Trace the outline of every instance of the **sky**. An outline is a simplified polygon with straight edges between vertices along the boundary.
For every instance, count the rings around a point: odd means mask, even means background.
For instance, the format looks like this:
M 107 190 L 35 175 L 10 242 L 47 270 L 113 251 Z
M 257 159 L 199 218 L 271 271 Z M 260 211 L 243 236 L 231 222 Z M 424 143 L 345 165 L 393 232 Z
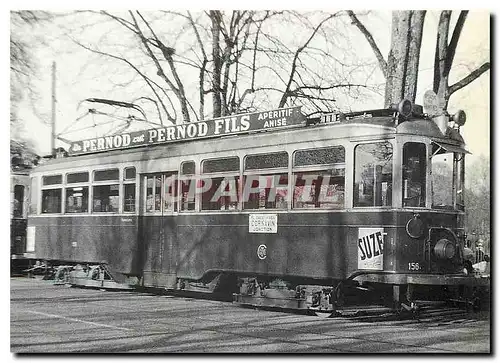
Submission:
M 75 45 L 65 37 L 59 36 L 60 28 L 51 26 L 37 28 L 37 36 L 46 40 L 46 44 L 40 44 L 32 50 L 40 64 L 38 78 L 35 83 L 41 95 L 41 99 L 37 104 L 37 109 L 49 119 L 51 110 L 51 66 L 53 61 L 57 62 L 56 83 L 57 108 L 56 113 L 56 133 L 63 131 L 83 115 L 86 108 L 79 105 L 84 98 L 97 97 L 119 99 L 124 96 L 112 86 L 117 81 L 105 75 L 112 72 L 112 65 L 108 62 L 103 62 L 94 55 Z M 451 115 L 459 109 L 465 110 L 467 114 L 467 122 L 462 129 L 462 133 L 472 154 L 468 159 L 473 159 L 481 154 L 489 156 L 490 134 L 490 72 L 487 73 L 451 97 L 448 110 Z M 489 12 L 471 11 L 467 19 L 458 47 L 450 82 L 450 84 L 467 74 L 473 66 L 477 66 L 490 57 Z M 437 23 L 439 18 L 439 11 L 428 11 L 425 23 L 421 54 L 418 90 L 416 103 L 422 104 L 422 94 L 432 87 L 432 74 Z M 45 155 L 50 153 L 51 126 L 40 121 L 40 117 L 33 112 L 30 102 L 26 99 L 21 105 L 19 115 L 25 122 L 25 135 L 33 140 L 39 153 Z M 390 38 L 390 11 L 379 11 L 369 18 L 365 24 L 372 33 L 384 55 L 388 54 Z M 358 53 L 365 57 L 371 57 L 373 53 L 359 31 L 353 26 L 349 34 Z M 381 96 L 373 99 L 357 101 L 350 105 L 352 109 L 380 108 L 383 102 Z M 96 39 L 107 33 L 106 25 L 97 25 L 92 35 Z M 80 139 L 98 136 L 86 130 L 69 136 Z M 72 127 L 86 126 L 93 121 L 91 116 L 86 116 Z M 67 147 L 67 144 L 57 141 L 56 146 Z M 383 82 L 380 72 L 376 72 L 379 81 Z M 289 32 L 283 30 L 283 37 L 289 36 Z M 32 34 L 25 34 L 29 39 Z

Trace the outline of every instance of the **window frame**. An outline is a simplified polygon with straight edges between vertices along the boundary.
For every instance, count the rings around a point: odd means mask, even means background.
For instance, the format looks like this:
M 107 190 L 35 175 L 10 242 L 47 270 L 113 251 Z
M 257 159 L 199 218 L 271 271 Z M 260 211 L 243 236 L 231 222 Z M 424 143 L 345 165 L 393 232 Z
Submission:
M 201 176 L 201 180 L 210 179 L 231 177 L 236 178 L 237 198 L 236 209 L 203 209 L 203 196 L 201 196 L 199 205 L 200 211 L 205 213 L 228 212 L 242 211 L 242 177 L 241 172 L 242 158 L 238 155 L 234 155 L 232 156 L 227 156 L 212 158 L 203 159 L 200 163 Z M 209 172 L 203 173 L 204 165 L 206 161 L 219 160 L 223 160 L 226 159 L 238 159 L 238 169 L 236 170 L 227 171 Z
M 465 152 L 461 152 L 453 149 L 447 149 L 443 147 L 437 142 L 431 140 L 428 151 L 429 152 L 428 163 L 429 195 L 428 193 L 429 209 L 445 212 L 464 212 L 465 208 L 464 204 L 465 202 L 463 193 L 465 189 Z M 452 155 L 451 168 L 452 166 L 451 175 L 451 205 L 438 206 L 434 204 L 434 178 L 433 173 L 434 157 L 438 155 L 446 155 L 444 154 Z M 458 198 L 458 193 L 460 187 L 462 191 L 462 203 L 459 203 Z M 435 144 L 439 148 L 434 152 L 433 150 Z M 439 152 L 440 150 L 444 150 L 444 152 Z
M 172 209 L 165 209 L 164 199 L 165 193 L 165 186 L 166 188 L 165 180 L 170 177 L 175 176 L 175 181 L 173 184 L 174 188 L 178 188 L 179 184 L 178 171 L 164 171 L 162 172 L 146 173 L 141 175 L 143 182 L 143 189 L 144 199 L 142 202 L 142 206 L 145 215 L 153 216 L 154 215 L 172 215 L 178 213 L 179 203 L 178 201 L 174 202 L 174 205 Z M 148 196 L 147 191 L 148 187 L 147 182 L 149 177 L 154 177 L 155 179 L 160 176 L 160 210 L 147 211 L 147 198 Z M 156 185 L 153 189 L 153 203 L 156 195 Z
M 378 138 L 380 139 L 360 140 L 353 140 L 352 153 L 352 167 L 351 172 L 352 178 L 350 188 L 352 188 L 352 192 L 350 196 L 352 204 L 352 208 L 357 210 L 364 209 L 392 209 L 395 201 L 396 171 L 398 167 L 395 164 L 402 156 L 402 148 L 400 152 L 394 138 Z M 387 143 L 391 145 L 392 150 L 391 163 L 391 191 L 390 196 L 392 201 L 385 206 L 365 206 L 355 205 L 355 194 L 360 191 L 356 191 L 356 174 L 357 170 L 356 159 L 356 150 L 358 146 L 377 144 L 379 143 Z M 401 157 L 397 156 L 401 154 Z
M 115 166 L 95 169 L 91 169 L 92 173 L 91 183 L 90 206 L 90 214 L 94 214 L 97 215 L 101 214 L 108 215 L 114 215 L 122 213 L 122 194 L 121 196 L 122 183 L 121 170 L 123 169 L 116 165 Z M 94 211 L 94 188 L 101 186 L 111 186 L 113 185 L 118 185 L 118 210 L 110 212 Z M 95 180 L 95 176 L 96 172 L 104 171 L 109 170 L 115 170 L 116 168 L 118 171 L 118 179 L 113 179 L 97 181 Z
M 345 167 L 347 157 L 346 148 L 345 146 L 341 144 L 336 144 L 338 145 L 332 145 L 321 147 L 315 147 L 317 148 L 311 147 L 310 148 L 298 149 L 294 150 L 292 157 L 292 167 L 293 169 L 300 168 L 323 167 L 328 167 L 332 165 L 344 165 Z M 295 166 L 297 153 L 310 151 L 321 150 L 331 149 L 334 148 L 342 148 L 344 152 L 344 162 L 340 163 L 334 163 L 316 164 L 300 165 L 296 165 Z
M 39 192 L 40 197 L 39 201 L 40 205 L 39 212 L 40 215 L 59 215 L 64 214 L 65 210 L 64 209 L 66 201 L 65 202 L 64 179 L 63 173 L 50 173 L 52 174 L 41 175 L 40 180 L 40 187 Z M 44 202 L 43 197 L 43 192 L 46 190 L 60 190 L 61 194 L 60 203 L 60 212 L 44 212 L 43 209 Z M 53 184 L 45 185 L 44 182 L 44 178 L 50 176 L 54 176 L 59 174 L 61 177 L 61 183 L 57 184 Z
M 137 179 L 138 175 L 137 170 L 135 166 L 128 166 L 121 169 L 122 173 L 122 177 L 120 179 L 121 183 L 120 190 L 120 200 L 122 205 L 121 210 L 123 214 L 136 214 L 138 207 L 138 198 Z M 125 209 L 126 205 L 125 200 L 126 202 L 126 197 L 125 188 L 129 185 L 134 185 L 134 211 L 126 211 Z M 126 179 L 126 173 L 127 169 L 134 169 L 135 173 L 134 178 Z
M 264 153 L 246 154 L 242 161 L 241 186 L 241 211 L 255 212 L 257 213 L 267 211 L 274 212 L 291 211 L 291 200 L 290 196 L 291 190 L 291 175 L 290 171 L 291 167 L 291 159 L 294 154 L 286 150 L 279 151 L 275 151 Z M 287 176 L 287 197 L 285 198 L 286 206 L 285 208 L 259 208 L 253 209 L 245 208 L 245 203 L 250 202 L 244 200 L 245 194 L 245 187 L 247 184 L 247 177 L 251 175 L 254 176 L 256 175 L 266 177 L 273 176 L 273 177 L 285 175 Z M 287 166 L 269 168 L 251 169 L 247 170 L 246 167 L 247 158 L 250 156 L 256 156 L 273 154 L 278 153 L 286 153 L 287 157 Z M 276 204 L 276 198 L 274 202 Z
M 428 152 L 428 141 L 424 140 L 403 140 L 401 144 L 401 158 L 400 156 L 401 164 L 401 182 L 400 191 L 401 207 L 405 209 L 428 209 L 428 201 L 429 197 L 428 192 L 430 188 L 430 174 L 429 169 L 431 165 Z M 403 172 L 404 170 L 404 154 L 405 146 L 410 143 L 422 145 L 425 152 L 424 158 L 425 162 L 424 172 L 425 178 L 423 190 L 424 197 L 423 198 L 423 206 L 405 206 L 404 189 L 404 182 L 405 180 Z M 394 175 L 393 171 L 393 185 L 395 184 Z
M 291 184 L 292 191 L 291 200 L 291 209 L 300 211 L 309 210 L 317 210 L 334 211 L 345 210 L 347 207 L 346 188 L 347 190 L 347 165 L 346 161 L 347 157 L 347 151 L 345 146 L 341 144 L 334 145 L 330 145 L 325 147 L 298 149 L 294 150 L 292 157 L 292 163 L 291 178 L 294 183 L 293 187 Z M 321 207 L 307 208 L 295 207 L 295 200 L 296 174 L 304 173 L 328 171 L 331 170 L 344 170 L 343 200 L 343 204 L 342 208 L 331 208 Z M 342 148 L 344 152 L 344 163 L 335 163 L 315 164 L 295 166 L 295 162 L 297 152 L 301 152 L 315 150 L 331 149 L 332 148 Z
M 62 212 L 64 214 L 72 215 L 91 214 L 91 203 L 92 199 L 91 192 L 92 187 L 91 178 L 91 171 L 87 170 L 81 171 L 74 171 L 68 172 L 64 174 L 64 180 L 63 178 L 64 185 L 63 190 L 64 188 L 64 208 Z M 67 189 L 72 188 L 76 188 L 79 187 L 88 187 L 87 204 L 87 212 L 67 212 Z M 80 182 L 68 183 L 68 175 L 73 174 L 77 174 L 81 173 L 88 173 L 88 182 Z
M 265 170 L 282 170 L 286 168 L 288 170 L 290 166 L 290 153 L 286 150 L 281 150 L 283 151 L 278 151 L 266 152 L 258 153 L 246 154 L 243 159 L 243 171 L 244 175 L 246 173 L 250 174 L 252 172 L 259 172 Z M 285 166 L 266 168 L 257 168 L 247 169 L 247 161 L 248 157 L 259 156 L 274 154 L 281 154 L 279 153 L 283 153 L 287 155 L 287 165 Z

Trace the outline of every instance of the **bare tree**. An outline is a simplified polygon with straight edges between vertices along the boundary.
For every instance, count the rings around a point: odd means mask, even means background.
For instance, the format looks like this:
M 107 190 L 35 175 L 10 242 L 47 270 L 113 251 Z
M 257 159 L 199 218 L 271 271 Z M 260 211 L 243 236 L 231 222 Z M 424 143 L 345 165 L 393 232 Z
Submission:
M 379 63 L 381 69 L 386 79 L 385 106 L 399 102 L 402 98 L 407 98 L 414 102 L 418 80 L 418 72 L 423 28 L 426 15 L 425 11 L 393 11 L 392 16 L 392 30 L 390 51 L 386 62 L 371 33 L 359 19 L 353 11 L 347 11 L 353 23 L 365 37 L 373 51 Z M 486 62 L 453 85 L 449 85 L 449 75 L 452 68 L 456 50 L 468 11 L 461 11 L 452 33 L 451 41 L 448 41 L 452 11 L 442 11 L 438 25 L 434 69 L 434 91 L 438 96 L 442 110 L 445 111 L 450 97 L 453 93 L 469 84 L 480 76 L 490 68 L 490 63 Z
M 465 202 L 467 207 L 466 212 L 466 225 L 468 234 L 475 234 L 487 240 L 490 240 L 491 210 L 490 171 L 490 161 L 488 157 L 481 155 L 475 161 L 471 163 L 469 167 L 466 171 L 466 175 Z
M 245 112 L 259 108 L 291 105 L 300 99 L 308 113 L 333 110 L 336 106 L 336 91 L 359 95 L 364 90 L 370 91 L 370 85 L 355 71 L 363 65 L 355 61 L 354 51 L 348 49 L 330 52 L 322 48 L 323 44 L 340 47 L 334 36 L 342 37 L 333 25 L 341 23 L 335 19 L 344 14 L 307 13 L 270 11 L 234 11 L 226 12 L 213 10 L 200 13 L 165 11 L 144 13 L 136 11 L 124 13 L 113 13 L 105 11 L 85 13 L 89 15 L 104 17 L 119 27 L 113 43 L 105 44 L 104 39 L 112 37 L 107 33 L 94 42 L 82 32 L 72 29 L 70 35 L 75 42 L 87 50 L 113 61 L 118 61 L 138 76 L 133 79 L 146 85 L 142 93 L 123 101 L 143 103 L 144 108 L 159 114 L 159 118 L 175 123 Z M 287 27 L 297 32 L 294 36 L 284 36 L 279 27 Z M 354 55 L 352 66 L 335 54 Z M 128 40 L 135 42 L 139 47 L 124 46 Z M 209 107 L 205 100 L 208 94 L 212 97 L 212 103 Z
M 43 11 L 23 11 L 11 11 L 10 58 L 10 146 L 11 166 L 12 170 L 18 170 L 19 168 L 32 167 L 38 160 L 33 142 L 26 137 L 23 133 L 24 124 L 18 115 L 18 105 L 27 97 L 31 102 L 34 111 L 37 112 L 34 105 L 38 98 L 38 92 L 32 80 L 38 75 L 38 66 L 36 58 L 33 53 L 34 47 L 22 34 L 30 33 L 26 30 L 32 30 L 38 23 L 47 21 L 51 19 L 51 15 Z
M 32 29 L 38 23 L 49 20 L 51 17 L 49 13 L 41 11 L 29 11 L 24 10 L 20 11 L 11 11 L 10 57 L 10 100 L 11 104 L 10 115 L 10 119 L 11 127 L 17 128 L 18 119 L 17 108 L 18 103 L 26 96 L 33 100 L 37 97 L 37 92 L 33 84 L 32 80 L 37 74 L 37 65 L 36 60 L 33 54 L 33 45 L 26 39 L 22 35 L 27 33 L 27 30 Z
M 433 89 L 441 102 L 442 109 L 446 111 L 450 96 L 457 91 L 471 83 L 485 72 L 490 69 L 490 62 L 485 62 L 467 75 L 452 85 L 449 85 L 449 76 L 452 68 L 456 50 L 464 24 L 468 15 L 468 11 L 461 11 L 453 31 L 452 36 L 448 42 L 450 26 L 451 11 L 442 11 L 440 17 L 438 28 L 438 35 L 436 43 L 434 70 L 434 84 Z

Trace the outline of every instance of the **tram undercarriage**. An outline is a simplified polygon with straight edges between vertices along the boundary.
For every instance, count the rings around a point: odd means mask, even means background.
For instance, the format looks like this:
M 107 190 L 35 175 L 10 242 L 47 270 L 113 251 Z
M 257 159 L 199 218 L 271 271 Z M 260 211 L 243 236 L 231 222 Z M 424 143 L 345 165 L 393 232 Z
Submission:
M 235 274 L 226 272 L 209 274 L 204 280 L 197 281 L 172 277 L 168 279 L 176 282 L 160 290 L 168 292 L 192 293 L 207 296 L 223 296 L 240 305 L 261 308 L 274 308 L 311 313 L 323 317 L 350 315 L 354 309 L 368 309 L 380 311 L 390 311 L 417 315 L 420 307 L 432 301 L 442 301 L 471 310 L 476 311 L 485 306 L 489 300 L 489 278 L 480 276 L 448 275 L 422 275 L 383 273 L 368 273 L 360 271 L 343 280 L 332 280 L 328 283 L 318 284 L 309 284 L 291 283 L 280 278 L 260 277 L 239 277 Z M 150 288 L 158 291 L 158 286 L 146 286 L 142 278 L 112 272 L 106 264 L 91 264 L 61 265 L 50 267 L 46 262 L 37 269 L 48 271 L 55 284 L 64 284 L 77 287 L 96 288 L 110 290 L 142 290 Z

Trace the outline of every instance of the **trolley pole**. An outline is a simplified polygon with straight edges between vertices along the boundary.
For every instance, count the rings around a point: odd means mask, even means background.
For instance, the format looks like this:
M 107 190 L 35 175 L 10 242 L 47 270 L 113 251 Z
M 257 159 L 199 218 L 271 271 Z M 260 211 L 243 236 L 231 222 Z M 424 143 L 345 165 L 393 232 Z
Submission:
M 54 158 L 56 154 L 55 151 L 55 141 L 56 135 L 55 131 L 56 123 L 56 64 L 55 60 L 52 64 L 52 103 L 51 126 L 51 154 Z

